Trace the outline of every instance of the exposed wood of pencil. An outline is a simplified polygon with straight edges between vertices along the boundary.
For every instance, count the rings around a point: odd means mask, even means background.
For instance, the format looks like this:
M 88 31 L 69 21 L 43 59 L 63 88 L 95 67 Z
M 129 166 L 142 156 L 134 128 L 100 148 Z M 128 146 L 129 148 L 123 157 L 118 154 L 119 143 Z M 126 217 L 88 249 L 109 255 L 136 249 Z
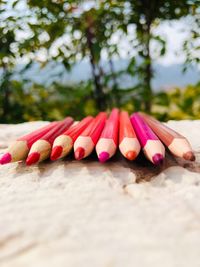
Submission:
M 58 122 L 52 122 L 47 125 L 36 130 L 28 134 L 18 138 L 16 141 L 11 144 L 4 155 L 2 156 L 1 161 L 2 164 L 6 164 L 6 163 L 19 161 L 25 159 L 27 156 L 32 144 L 40 138 L 45 135 L 45 134 L 56 126 Z
M 107 161 L 110 158 L 116 153 L 118 142 L 118 138 L 119 118 L 119 110 L 115 108 L 116 109 L 113 109 L 110 115 L 102 132 L 98 142 L 97 141 L 96 149 L 97 155 L 100 161 L 103 162 Z
M 76 140 L 74 143 L 74 154 L 76 159 L 79 160 L 88 156 L 91 154 L 95 146 L 104 127 L 106 119 L 107 116 L 105 112 L 100 112 L 96 117 L 82 133 Z
M 98 156 L 100 162 L 104 162 L 111 158 L 116 152 L 117 147 L 113 139 L 109 138 L 100 138 L 96 146 L 97 157 Z
M 56 137 L 68 129 L 73 122 L 73 120 L 71 117 L 67 117 L 66 119 L 60 122 L 50 131 L 40 139 L 35 142 L 32 146 L 29 152 L 28 157 L 26 161 L 27 165 L 30 165 L 35 163 L 40 162 L 48 158 L 50 154 L 52 145 Z
M 61 135 L 57 137 L 54 141 L 51 154 L 51 159 L 54 160 L 59 159 L 57 158 L 62 158 L 69 154 L 73 147 L 73 145 L 75 141 L 78 137 L 86 128 L 94 119 L 93 117 L 89 116 L 85 118 L 82 121 L 75 125 L 71 127 Z
M 123 156 L 127 158 L 129 160 L 134 160 L 138 155 L 140 151 L 141 147 L 134 130 L 129 117 L 128 112 L 124 111 L 123 110 L 120 114 L 119 127 L 119 149 Z
M 186 138 L 177 132 L 162 123 L 148 115 L 143 113 L 140 113 L 140 114 L 146 122 L 156 134 L 160 139 L 168 148 L 171 152 L 173 154 L 178 157 L 184 158 L 184 159 L 193 161 L 195 160 L 195 156 L 192 150 L 192 148 L 190 144 Z
M 41 137 L 45 135 L 56 126 L 59 122 L 60 121 L 57 121 L 50 123 L 47 125 L 32 132 L 17 139 L 17 141 L 27 141 L 27 144 L 30 149 L 32 145 L 32 144 L 37 140 L 41 138 Z

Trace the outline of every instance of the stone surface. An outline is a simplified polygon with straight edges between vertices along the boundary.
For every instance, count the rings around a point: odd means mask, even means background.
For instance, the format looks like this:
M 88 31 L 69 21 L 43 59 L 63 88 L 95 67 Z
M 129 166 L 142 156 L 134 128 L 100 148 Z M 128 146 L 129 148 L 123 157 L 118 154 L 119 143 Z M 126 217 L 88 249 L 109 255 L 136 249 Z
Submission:
M 129 163 L 118 155 L 111 161 L 105 164 L 99 164 L 94 156 L 80 162 L 77 162 L 70 158 L 51 163 L 47 162 L 31 167 L 27 167 L 22 163 L 17 163 L 0 166 L 0 266 L 11 267 L 58 267 L 121 267 L 146 266 L 154 267 L 199 266 L 200 240 L 200 144 L 199 138 L 200 128 L 200 121 L 172 121 L 167 124 L 187 137 L 190 141 L 195 151 L 197 161 L 193 163 L 167 156 L 166 162 L 162 168 L 154 167 L 141 157 L 135 163 Z M 17 125 L 0 125 L 0 154 L 4 151 L 7 145 L 15 138 L 45 124 L 45 122 L 36 122 Z

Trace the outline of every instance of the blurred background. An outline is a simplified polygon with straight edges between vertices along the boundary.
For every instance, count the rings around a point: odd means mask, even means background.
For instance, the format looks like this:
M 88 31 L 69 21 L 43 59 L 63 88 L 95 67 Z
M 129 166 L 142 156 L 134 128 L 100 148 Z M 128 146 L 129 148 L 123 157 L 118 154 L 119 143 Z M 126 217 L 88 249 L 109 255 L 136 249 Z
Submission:
M 130 112 L 141 110 L 152 114 L 158 118 L 165 121 L 171 119 L 200 119 L 200 1 L 184 0 L 179 1 L 169 0 L 129 0 L 70 1 L 54 0 L 0 0 L 0 123 L 14 123 L 37 120 L 51 120 L 60 119 L 69 114 L 79 119 L 88 114 L 96 115 L 99 110 L 109 110 L 116 105 Z

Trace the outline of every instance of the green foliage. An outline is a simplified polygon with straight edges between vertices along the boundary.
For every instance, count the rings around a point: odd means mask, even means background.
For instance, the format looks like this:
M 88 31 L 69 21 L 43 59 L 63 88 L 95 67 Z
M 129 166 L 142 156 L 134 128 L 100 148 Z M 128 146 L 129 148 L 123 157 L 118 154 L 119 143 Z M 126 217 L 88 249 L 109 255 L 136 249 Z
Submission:
M 152 111 L 155 116 L 162 120 L 177 119 L 175 120 L 186 119 L 200 119 L 200 83 L 198 83 L 194 86 L 189 84 L 186 88 L 176 88 L 171 90 L 167 92 L 162 92 L 155 95 L 153 102 L 153 107 Z
M 42 120 L 58 120 L 63 118 L 69 114 L 77 119 L 81 119 L 84 115 L 88 115 L 90 114 L 94 115 L 98 112 L 91 92 L 91 83 L 81 84 L 77 86 L 70 85 L 66 86 L 55 83 L 50 86 L 51 87 L 45 88 L 44 86 L 37 84 L 26 84 L 22 82 L 16 81 L 10 81 L 10 86 L 12 89 L 9 96 L 10 100 L 9 107 L 9 112 L 4 114 L 3 106 L 3 102 L 2 95 L 0 95 L 0 123 L 16 123 L 25 121 Z
M 87 115 L 96 115 L 99 111 L 99 110 L 93 97 L 92 89 L 93 85 L 91 81 L 74 85 L 65 86 L 58 83 L 53 84 L 47 88 L 38 84 L 28 84 L 21 82 L 12 80 L 9 85 L 12 89 L 10 92 L 10 101 L 9 112 L 3 115 L 3 97 L 1 93 L 0 98 L 0 123 L 17 123 L 25 121 L 42 120 L 58 120 L 70 115 L 78 120 Z M 185 119 L 200 119 L 200 82 L 194 86 L 190 85 L 185 88 L 175 88 L 167 92 L 160 92 L 156 94 L 153 99 L 152 110 L 152 114 L 159 119 L 165 121 L 172 119 L 176 120 Z M 141 102 L 136 93 L 136 89 L 131 88 L 129 89 L 122 89 L 117 92 L 119 99 L 118 103 L 113 103 L 108 110 L 116 106 L 122 109 L 127 110 L 130 114 L 135 111 L 141 110 L 145 111 L 141 106 Z
M 59 119 L 70 113 L 78 119 L 84 115 L 94 114 L 103 109 L 110 109 L 114 106 L 119 106 L 131 112 L 137 110 L 152 111 L 162 119 L 177 118 L 195 118 L 199 116 L 199 107 L 196 101 L 199 90 L 198 85 L 184 90 L 177 89 L 168 93 L 162 92 L 154 96 L 151 85 L 152 79 L 155 74 L 152 65 L 154 60 L 165 55 L 167 46 L 164 36 L 155 34 L 155 29 L 164 21 L 185 18 L 189 19 L 189 38 L 184 41 L 183 48 L 186 58 L 186 64 L 199 63 L 199 30 L 200 0 L 188 0 L 177 1 L 169 0 L 138 1 L 126 0 L 112 0 L 94 1 L 90 7 L 85 7 L 85 1 L 71 0 L 0 0 L 0 67 L 3 72 L 0 83 L 0 122 L 16 122 L 39 119 L 48 120 Z M 68 85 L 54 84 L 47 88 L 42 85 L 16 81 L 12 79 L 15 68 L 16 62 L 26 62 L 24 70 L 29 69 L 33 62 L 40 61 L 42 68 L 51 60 L 61 62 L 69 72 L 80 59 L 89 59 L 92 72 L 92 80 L 76 85 Z M 119 44 L 111 42 L 116 32 L 121 39 L 130 37 L 131 51 L 127 51 L 130 60 L 128 67 L 117 72 L 113 65 L 113 57 L 119 57 Z M 129 88 L 121 89 L 117 79 L 125 73 L 137 78 L 138 84 Z M 102 62 L 103 54 L 107 55 L 108 68 Z M 130 35 L 129 30 L 132 26 L 135 30 L 135 34 Z
M 183 50 L 182 52 L 186 54 L 186 60 L 185 64 L 184 71 L 186 70 L 188 65 L 194 64 L 198 66 L 200 63 L 200 4 L 199 2 L 198 8 L 198 12 L 194 11 L 196 10 L 193 11 L 194 15 L 190 17 L 187 18 L 188 22 L 188 34 L 189 34 L 188 38 L 184 41 L 183 46 Z
M 154 72 L 152 66 L 152 61 L 155 57 L 161 57 L 165 55 L 166 51 L 166 41 L 163 36 L 154 35 L 154 30 L 162 21 L 178 19 L 190 14 L 195 15 L 198 8 L 198 1 L 190 1 L 186 0 L 182 1 L 162 0 L 150 1 L 108 0 L 92 2 L 96 4 L 86 8 L 84 1 L 27 0 L 27 4 L 31 12 L 31 16 L 33 19 L 27 22 L 27 26 L 32 33 L 30 37 L 20 45 L 20 50 L 24 52 L 29 53 L 35 50 L 45 49 L 48 55 L 47 60 L 53 59 L 63 63 L 68 71 L 74 63 L 86 57 L 89 57 L 92 70 L 94 86 L 94 97 L 99 108 L 102 109 L 112 104 L 106 94 L 108 88 L 104 81 L 104 75 L 108 75 L 101 63 L 102 53 L 107 53 L 108 59 L 112 64 L 112 58 L 119 53 L 117 45 L 111 42 L 113 35 L 117 32 L 123 37 L 122 32 L 126 37 L 130 26 L 135 26 L 135 37 L 132 38 L 132 46 L 134 49 L 134 55 L 130 55 L 130 64 L 126 71 L 131 75 L 138 76 L 138 94 L 140 95 L 141 103 L 146 110 L 150 110 L 151 106 L 152 93 L 151 82 Z M 114 68 L 111 67 L 109 79 L 114 85 L 114 89 L 119 89 Z M 152 42 L 156 43 L 156 50 L 152 51 L 151 46 Z M 140 57 L 140 62 L 135 62 L 135 56 Z M 118 90 L 113 90 L 114 94 Z M 113 89 L 109 88 L 109 92 Z
M 150 112 L 151 108 L 152 100 L 152 90 L 151 83 L 154 73 L 155 75 L 152 65 L 152 61 L 165 55 L 166 51 L 166 41 L 163 36 L 155 35 L 155 29 L 162 21 L 179 19 L 193 13 L 194 17 L 199 10 L 199 1 L 190 1 L 186 0 L 182 1 L 166 0 L 159 0 L 151 1 L 147 0 L 139 1 L 129 1 L 124 1 L 129 3 L 130 12 L 128 15 L 128 26 L 134 25 L 136 29 L 136 41 L 134 38 L 134 47 L 137 52 L 137 54 L 141 59 L 141 63 L 134 66 L 134 73 L 138 78 L 138 86 L 140 89 L 140 95 L 143 100 L 142 102 L 144 106 L 146 111 Z M 152 49 L 152 43 L 154 42 L 155 49 Z M 131 66 L 133 63 L 131 60 L 130 62 Z

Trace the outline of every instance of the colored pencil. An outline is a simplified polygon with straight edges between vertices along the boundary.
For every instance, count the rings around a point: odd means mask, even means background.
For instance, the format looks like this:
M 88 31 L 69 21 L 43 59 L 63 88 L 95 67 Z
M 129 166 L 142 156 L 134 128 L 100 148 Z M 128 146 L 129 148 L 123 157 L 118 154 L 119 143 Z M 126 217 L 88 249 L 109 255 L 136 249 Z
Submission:
M 33 143 L 39 139 L 43 136 L 49 131 L 55 127 L 58 123 L 59 122 L 52 122 L 47 125 L 32 132 L 28 134 L 18 138 L 13 144 L 11 144 L 7 150 L 7 152 L 2 156 L 1 161 L 0 159 L 1 164 L 5 164 L 18 161 L 23 160 L 27 157 L 29 151 Z
M 67 117 L 67 118 L 60 122 L 52 129 L 46 134 L 39 139 L 33 144 L 27 157 L 26 162 L 27 165 L 31 165 L 42 161 L 48 158 L 50 154 L 53 142 L 56 137 L 61 134 L 65 131 L 72 125 L 73 121 L 74 120 L 70 117 Z
M 91 154 L 96 144 L 103 129 L 104 128 L 107 116 L 105 112 L 100 112 L 95 118 L 89 125 L 76 140 L 74 144 L 74 155 L 77 160 L 81 160 L 81 159 L 86 157 Z
M 146 158 L 156 165 L 158 165 L 162 163 L 164 159 L 165 153 L 165 149 L 162 143 L 148 125 L 142 118 L 138 113 L 134 113 L 130 118 L 132 124 L 137 136 L 142 148 Z
M 157 120 L 147 114 L 141 113 L 140 114 L 145 121 L 151 128 L 160 139 L 166 146 L 170 151 L 172 154 L 178 157 L 183 158 L 186 160 L 194 161 L 195 160 L 195 156 L 192 150 L 192 148 L 190 144 L 187 139 L 183 136 Z
M 99 161 L 103 163 L 104 162 L 105 162 L 115 154 L 117 149 L 118 143 L 118 138 L 119 118 L 119 110 L 115 108 L 114 108 L 111 113 L 102 132 L 98 142 L 96 146 L 96 150 Z
M 134 130 L 129 117 L 128 112 L 124 111 L 121 111 L 120 113 L 119 124 L 119 149 L 123 156 L 129 160 L 134 160 L 138 155 L 140 151 L 141 147 Z
M 80 122 L 78 124 L 71 127 L 61 135 L 57 137 L 54 141 L 51 154 L 51 160 L 58 160 L 56 159 L 62 158 L 69 154 L 73 147 L 73 145 L 75 141 L 78 137 L 87 127 L 94 119 L 93 117 L 89 116 L 85 118 Z

